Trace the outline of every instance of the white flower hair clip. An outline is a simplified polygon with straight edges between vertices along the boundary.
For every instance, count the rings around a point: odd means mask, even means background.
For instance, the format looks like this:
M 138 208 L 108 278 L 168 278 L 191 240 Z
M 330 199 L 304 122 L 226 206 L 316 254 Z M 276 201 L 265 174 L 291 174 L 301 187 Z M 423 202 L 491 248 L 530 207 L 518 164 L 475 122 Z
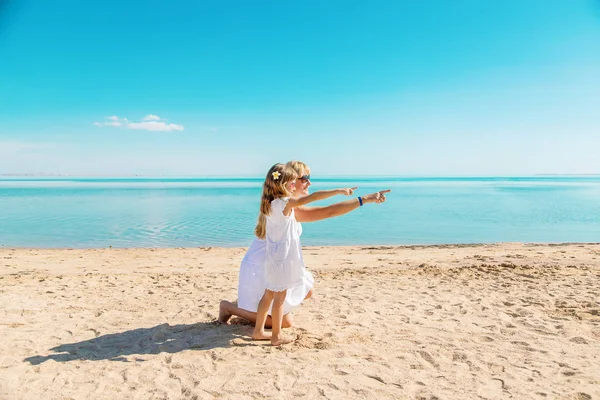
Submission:
M 277 171 L 274 171 L 272 174 L 272 176 L 274 180 L 278 180 L 281 175 L 281 173 Z

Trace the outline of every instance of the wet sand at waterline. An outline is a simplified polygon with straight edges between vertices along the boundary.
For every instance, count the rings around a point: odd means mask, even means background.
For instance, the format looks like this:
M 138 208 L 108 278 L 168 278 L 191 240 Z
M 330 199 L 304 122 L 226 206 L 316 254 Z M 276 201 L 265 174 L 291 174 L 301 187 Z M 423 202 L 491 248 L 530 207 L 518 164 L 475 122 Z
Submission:
M 144 249 L 0 249 L 0 399 L 142 399 L 365 398 L 463 399 L 468 398 L 535 398 L 600 399 L 600 244 L 503 244 L 479 245 L 304 247 L 305 262 L 316 278 L 315 295 L 294 313 L 295 327 L 284 330 L 297 341 L 281 348 L 250 340 L 251 326 L 233 317 L 228 326 L 216 323 L 219 301 L 236 299 L 238 267 L 246 249 L 236 248 Z

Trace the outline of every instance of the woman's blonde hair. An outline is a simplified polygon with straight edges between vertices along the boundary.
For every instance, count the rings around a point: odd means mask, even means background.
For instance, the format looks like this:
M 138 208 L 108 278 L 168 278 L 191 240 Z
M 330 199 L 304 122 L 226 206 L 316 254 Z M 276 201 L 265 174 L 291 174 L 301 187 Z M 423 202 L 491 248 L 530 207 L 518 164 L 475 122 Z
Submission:
M 270 214 L 271 208 L 271 203 L 275 198 L 288 197 L 292 194 L 286 190 L 286 184 L 298 178 L 298 174 L 295 169 L 287 164 L 279 164 L 279 163 L 272 166 L 266 176 L 262 192 L 259 217 L 255 230 L 255 235 L 261 239 L 265 239 L 266 235 L 266 216 Z
M 295 160 L 287 162 L 287 165 L 293 168 L 299 176 L 306 175 L 310 175 L 310 169 L 307 164 L 304 163 L 300 161 Z

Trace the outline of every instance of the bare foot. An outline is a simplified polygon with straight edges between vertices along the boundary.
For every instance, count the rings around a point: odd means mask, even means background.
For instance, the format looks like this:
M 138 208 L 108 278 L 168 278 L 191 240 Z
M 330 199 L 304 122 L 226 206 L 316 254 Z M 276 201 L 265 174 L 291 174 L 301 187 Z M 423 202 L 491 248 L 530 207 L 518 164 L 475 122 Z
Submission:
M 219 313 L 218 322 L 223 324 L 227 324 L 229 319 L 231 318 L 232 314 L 230 311 L 231 307 L 233 304 L 227 301 L 224 300 L 220 302 L 219 309 Z
M 267 333 L 263 331 L 254 331 L 252 335 L 252 339 L 255 340 L 271 340 L 272 338 L 270 333 Z
M 285 337 L 280 337 L 278 338 L 272 338 L 271 341 L 271 345 L 274 346 L 278 346 L 287 344 L 295 342 L 293 338 Z

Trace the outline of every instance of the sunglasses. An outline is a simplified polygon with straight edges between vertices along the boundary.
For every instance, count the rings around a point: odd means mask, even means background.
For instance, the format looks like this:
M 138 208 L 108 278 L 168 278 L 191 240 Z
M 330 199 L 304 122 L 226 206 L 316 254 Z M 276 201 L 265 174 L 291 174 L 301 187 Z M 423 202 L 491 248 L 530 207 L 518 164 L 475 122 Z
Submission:
M 306 182 L 310 181 L 311 178 L 310 175 L 304 175 L 297 179 L 300 179 L 302 183 L 306 183 Z

